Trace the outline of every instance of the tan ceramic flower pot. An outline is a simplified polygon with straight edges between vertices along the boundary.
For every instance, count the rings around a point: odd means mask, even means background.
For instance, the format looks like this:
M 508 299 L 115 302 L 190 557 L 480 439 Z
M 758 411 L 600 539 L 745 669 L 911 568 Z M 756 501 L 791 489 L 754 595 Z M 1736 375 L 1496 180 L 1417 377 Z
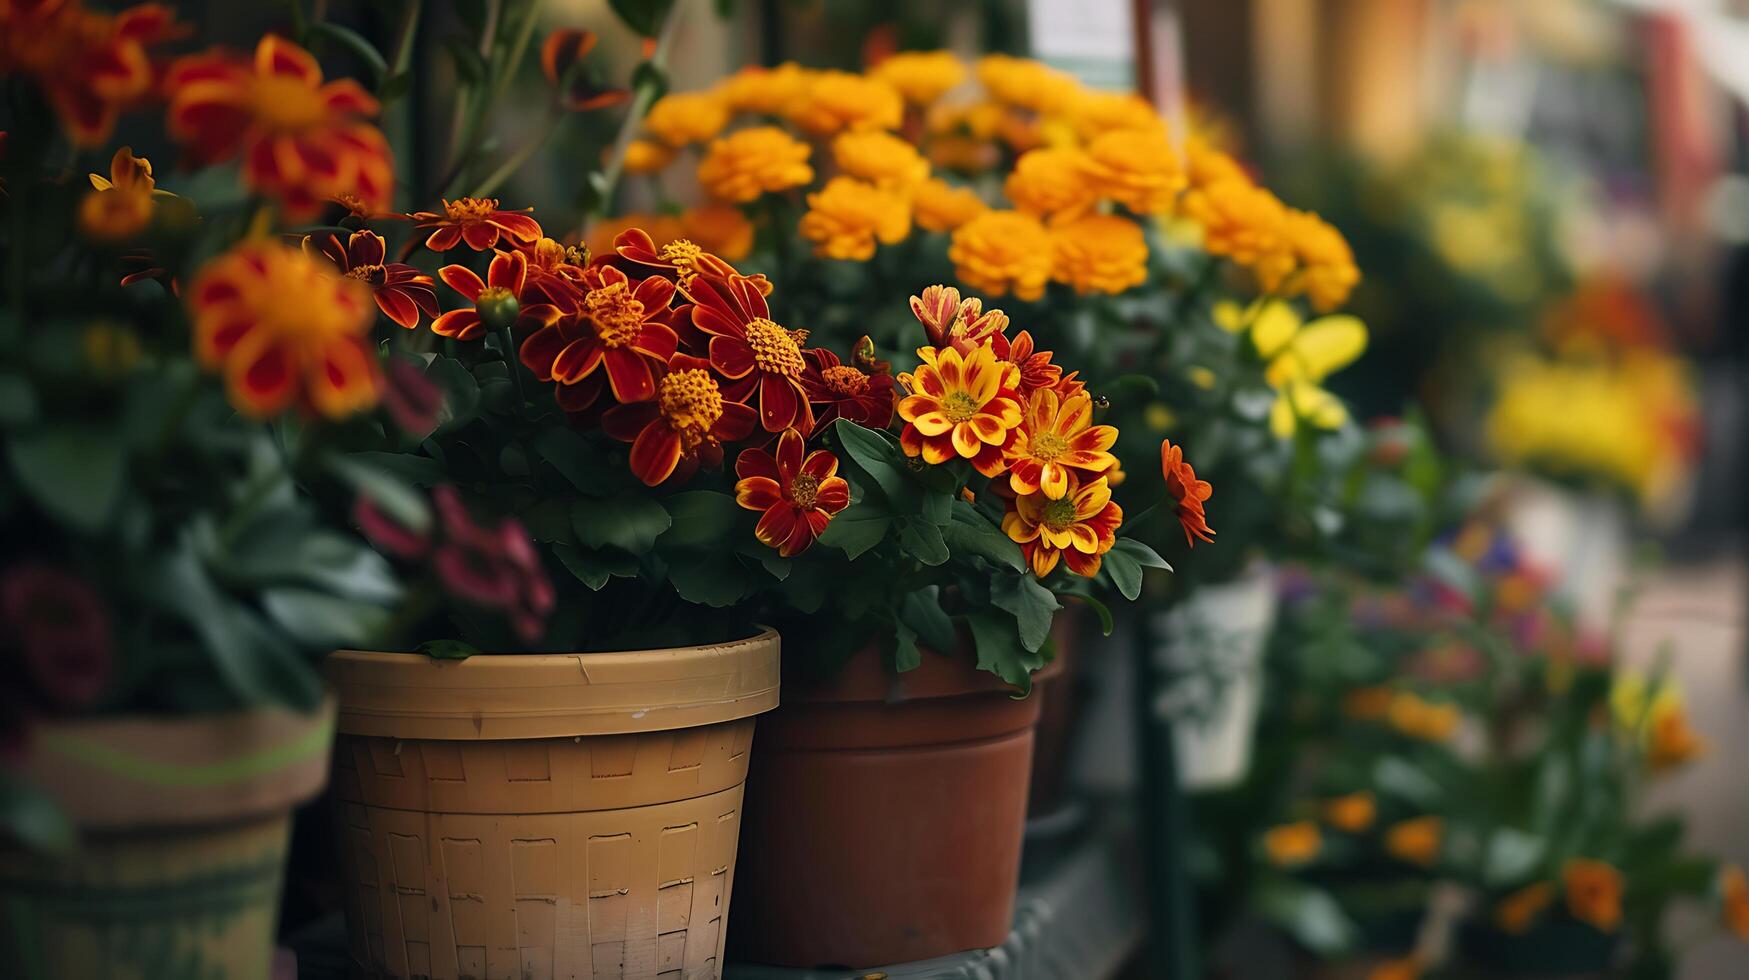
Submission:
M 330 662 L 341 704 L 333 791 L 341 845 L 351 956 L 371 976 L 449 980 L 492 977 L 707 978 L 719 976 L 754 717 L 778 705 L 779 638 L 769 631 L 751 639 L 719 645 L 621 653 L 483 656 L 452 662 L 407 654 L 340 652 Z
M 48 723 L 35 729 L 19 775 L 54 799 L 81 830 L 78 852 L 58 857 L 0 848 L 0 907 L 5 910 L 0 936 L 0 976 L 22 980 L 178 980 L 189 977 L 259 980 L 269 975 L 292 807 L 318 793 L 326 780 L 334 716 L 332 702 L 313 716 L 274 710 L 169 720 L 126 718 Z

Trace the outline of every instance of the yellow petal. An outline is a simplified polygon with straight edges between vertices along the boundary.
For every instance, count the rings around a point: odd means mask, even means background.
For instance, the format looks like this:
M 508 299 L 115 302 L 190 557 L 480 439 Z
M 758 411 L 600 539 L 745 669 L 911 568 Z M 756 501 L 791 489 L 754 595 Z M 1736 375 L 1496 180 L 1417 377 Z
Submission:
M 1299 376 L 1314 381 L 1321 381 L 1330 374 L 1351 363 L 1365 350 L 1368 338 L 1367 329 L 1359 318 L 1349 315 L 1333 315 L 1319 318 L 1309 323 L 1292 338 L 1287 354 L 1295 357 L 1300 363 Z
M 1301 327 L 1301 318 L 1288 303 L 1278 300 L 1272 300 L 1255 310 L 1252 317 L 1251 335 L 1257 354 L 1267 360 L 1273 358 L 1292 340 Z

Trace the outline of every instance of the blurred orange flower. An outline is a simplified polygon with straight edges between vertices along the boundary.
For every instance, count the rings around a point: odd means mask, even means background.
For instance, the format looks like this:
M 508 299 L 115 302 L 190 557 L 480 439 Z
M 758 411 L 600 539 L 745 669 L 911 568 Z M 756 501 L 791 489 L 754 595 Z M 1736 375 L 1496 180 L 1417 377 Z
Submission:
M 146 48 L 182 33 L 169 6 L 155 3 L 136 5 L 115 14 L 86 11 L 82 0 L 0 0 L 0 75 L 22 74 L 33 79 L 63 122 L 71 142 L 80 147 L 98 146 L 108 139 L 121 111 L 151 95 L 155 75 Z
M 1572 858 L 1565 863 L 1562 873 L 1568 911 L 1576 918 L 1603 932 L 1613 932 L 1619 927 L 1622 915 L 1623 878 L 1619 870 L 1604 861 L 1587 858 Z

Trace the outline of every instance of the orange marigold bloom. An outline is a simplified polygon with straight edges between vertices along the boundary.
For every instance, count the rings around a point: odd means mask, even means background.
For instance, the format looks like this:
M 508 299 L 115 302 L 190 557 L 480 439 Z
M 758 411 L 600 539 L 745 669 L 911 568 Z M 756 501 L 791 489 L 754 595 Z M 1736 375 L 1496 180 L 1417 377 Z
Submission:
M 1690 726 L 1686 713 L 1679 701 L 1670 700 L 1650 708 L 1647 724 L 1647 763 L 1654 772 L 1661 772 L 1678 767 L 1704 754 L 1707 746 L 1706 739 Z
M 991 54 L 979 59 L 976 68 L 977 77 L 991 98 L 1003 104 L 1036 113 L 1047 114 L 1067 108 L 1079 96 L 1080 86 L 1074 77 L 1036 60 L 1001 54 Z
M 1749 942 L 1749 880 L 1739 865 L 1725 865 L 1719 872 L 1719 889 L 1721 901 L 1721 915 L 1726 927 L 1739 939 Z
M 929 177 L 929 164 L 909 141 L 882 130 L 865 130 L 841 133 L 832 142 L 833 159 L 844 173 L 888 190 L 906 191 Z
M 1165 122 L 1147 99 L 1135 93 L 1103 90 L 1088 90 L 1080 94 L 1073 106 L 1072 119 L 1074 126 L 1083 139 L 1091 140 L 1106 132 L 1117 130 L 1144 130 L 1165 127 Z
M 801 380 L 807 365 L 798 335 L 772 321 L 765 297 L 756 281 L 736 275 L 726 277 L 700 274 L 683 286 L 686 297 L 692 300 L 691 318 L 694 326 L 708 336 L 708 355 L 711 366 L 729 382 L 724 393 L 733 401 L 744 401 L 757 395 L 760 421 L 767 432 L 778 433 L 790 428 L 811 433 L 815 421 Z
M 1429 702 L 1406 690 L 1394 695 L 1387 713 L 1390 724 L 1404 735 L 1429 741 L 1445 741 L 1455 735 L 1462 722 L 1462 711 L 1454 704 Z
M 634 139 L 627 144 L 623 161 L 623 167 L 626 173 L 636 175 L 655 173 L 664 169 L 674 162 L 678 154 L 676 149 L 663 143 L 646 139 Z
M 1073 375 L 1066 379 L 1060 366 L 1052 363 L 1053 352 L 1034 349 L 1034 341 L 1029 331 L 1022 330 L 1011 340 L 998 334 L 994 342 L 998 356 L 1016 365 L 1020 370 L 1019 391 L 1025 396 L 1049 388 L 1065 399 L 1084 392 L 1084 385 L 1073 380 Z
M 531 244 L 542 237 L 542 229 L 538 222 L 528 214 L 532 208 L 515 211 L 501 209 L 497 198 L 476 198 L 464 197 L 454 201 L 444 200 L 444 212 L 418 212 L 410 216 L 418 223 L 415 227 L 433 229 L 425 244 L 432 252 L 446 252 L 462 242 L 475 251 L 495 250 L 505 238 L 513 245 Z
M 838 459 L 826 450 L 805 451 L 805 438 L 794 429 L 787 429 L 779 436 L 774 453 L 758 448 L 743 449 L 736 461 L 736 502 L 741 508 L 763 512 L 754 532 L 758 540 L 788 558 L 806 551 L 829 524 L 832 517 L 850 504 L 849 484 L 837 474 Z
M 1001 527 L 1009 538 L 1019 544 L 1035 576 L 1041 578 L 1049 574 L 1061 560 L 1071 573 L 1086 577 L 1095 576 L 1102 564 L 1102 556 L 1114 546 L 1116 530 L 1122 524 L 1122 510 L 1111 498 L 1111 488 L 1103 476 L 1084 485 L 1072 474 L 1068 491 L 1062 498 L 1052 499 L 1042 493 L 1019 496 L 1010 501 Z
M 0 0 L 0 75 L 21 74 L 33 78 L 61 120 L 72 143 L 81 147 L 98 146 L 108 139 L 121 111 L 152 94 L 154 75 L 146 47 L 181 33 L 170 7 L 155 3 L 136 5 L 113 15 L 85 10 L 82 0 Z
M 890 373 L 890 364 L 885 370 L 873 365 L 842 364 L 835 353 L 822 347 L 803 351 L 808 361 L 802 380 L 809 400 L 816 408 L 816 425 L 822 428 L 840 416 L 868 428 L 885 429 L 890 425 L 895 405 L 895 380 Z
M 810 147 L 777 127 L 762 126 L 740 130 L 712 141 L 697 169 L 697 179 L 705 191 L 718 199 L 738 203 L 752 202 L 767 192 L 776 192 L 807 184 L 813 179 L 814 173 L 808 162 L 811 152 Z
M 1207 523 L 1205 504 L 1212 494 L 1212 487 L 1207 481 L 1197 478 L 1193 468 L 1183 457 L 1182 447 L 1173 445 L 1169 440 L 1161 440 L 1161 464 L 1168 494 L 1175 502 L 1176 512 L 1187 541 L 1187 546 L 1193 547 L 1198 540 L 1212 544 L 1214 533 Z
M 93 190 L 84 195 L 79 208 L 78 219 L 80 230 L 91 239 L 106 242 L 124 241 L 139 234 L 150 224 L 154 210 L 155 183 L 151 163 L 146 158 L 133 156 L 129 147 L 122 147 L 112 156 L 109 179 L 93 172 L 89 177 Z
M 1089 480 L 1116 466 L 1117 458 L 1109 452 L 1119 433 L 1112 425 L 1092 425 L 1092 399 L 1083 393 L 1065 399 L 1049 389 L 1034 391 L 1013 443 L 1008 450 L 1009 484 L 1014 493 L 1023 495 L 1041 493 L 1052 500 L 1065 496 L 1075 475 Z
M 799 98 L 815 73 L 792 62 L 786 62 L 775 67 L 747 66 L 719 82 L 716 89 L 718 95 L 732 110 L 775 116 L 784 115 L 790 105 Z
M 1327 312 L 1343 304 L 1361 278 L 1352 250 L 1342 234 L 1315 214 L 1289 209 L 1283 230 L 1299 265 L 1297 286 L 1304 291 L 1316 309 Z
M 242 243 L 204 265 L 189 291 L 196 358 L 203 367 L 223 372 L 231 402 L 240 412 L 253 417 L 271 417 L 295 403 L 308 412 L 339 419 L 370 407 L 378 400 L 379 370 L 368 336 L 373 307 L 362 283 L 334 276 L 327 265 L 294 248 L 253 239 Z
M 438 276 L 472 305 L 443 313 L 432 322 L 431 329 L 435 334 L 461 341 L 477 340 L 489 330 L 509 329 L 518 334 L 525 334 L 555 323 L 564 312 L 544 290 L 530 289 L 526 255 L 521 252 L 500 250 L 495 253 L 484 281 L 468 267 L 457 264 L 443 266 Z
M 999 360 L 988 343 L 963 354 L 956 348 L 919 347 L 917 354 L 922 362 L 914 372 L 900 374 L 899 381 L 909 394 L 899 401 L 898 413 L 905 423 L 900 442 L 907 455 L 935 466 L 957 457 L 969 460 L 980 473 L 993 478 L 1005 470 L 1004 454 L 1014 443 L 1023 414 L 1016 389 L 1019 371 L 1012 365 Z
M 756 413 L 747 405 L 725 398 L 708 361 L 678 353 L 669 360 L 668 372 L 659 380 L 655 399 L 615 406 L 602 415 L 602 429 L 611 437 L 632 443 L 629 459 L 630 468 L 647 486 L 656 486 L 671 478 L 686 480 L 702 465 L 714 466 L 722 462 L 722 444 L 746 438 L 756 426 Z
M 1359 791 L 1325 801 L 1321 809 L 1326 822 L 1332 826 L 1347 833 L 1358 834 L 1370 828 L 1376 817 L 1376 801 L 1372 793 L 1365 791 Z
M 324 83 L 321 68 L 307 51 L 275 35 L 262 37 L 250 62 L 219 50 L 176 60 L 165 81 L 170 98 L 167 120 L 171 135 L 185 145 L 193 161 L 206 165 L 241 156 L 245 187 L 279 199 L 288 217 L 298 221 L 316 216 L 324 202 L 341 195 L 352 195 L 374 211 L 390 207 L 394 184 L 394 170 L 387 141 L 376 127 L 362 120 L 379 112 L 378 102 L 355 81 L 347 79 Z
M 740 261 L 751 252 L 754 239 L 754 227 L 738 207 L 728 204 L 706 204 L 687 209 L 680 217 L 680 223 L 686 238 L 694 242 L 706 252 L 720 257 L 729 262 Z
M 1563 865 L 1562 875 L 1568 911 L 1575 918 L 1605 933 L 1613 932 L 1619 927 L 1622 916 L 1622 898 L 1625 885 L 1620 871 L 1606 862 L 1588 858 L 1572 858 Z
M 1317 825 L 1309 820 L 1275 826 L 1265 833 L 1263 840 L 1264 850 L 1270 861 L 1278 867 L 1289 868 L 1301 866 L 1313 860 L 1321 850 L 1322 838 Z
M 303 246 L 306 251 L 317 250 L 336 266 L 341 275 L 365 283 L 382 313 L 403 328 L 413 329 L 418 325 L 421 313 L 435 319 L 441 312 L 435 292 L 435 280 L 410 264 L 386 261 L 386 243 L 381 236 L 370 230 L 352 232 L 345 244 L 333 233 L 317 247 L 309 236 L 304 237 Z
M 910 233 L 911 219 L 909 203 L 903 196 L 851 177 L 839 176 L 828 181 L 822 189 L 807 196 L 809 210 L 801 217 L 797 230 L 801 237 L 815 243 L 814 251 L 819 257 L 865 262 L 875 254 L 877 240 L 882 244 L 897 244 Z
M 1384 846 L 1388 853 L 1403 861 L 1429 868 L 1437 860 L 1442 845 L 1444 828 L 1443 819 L 1435 815 L 1427 815 L 1399 822 L 1390 827 L 1385 833 Z
M 1295 268 L 1296 263 L 1291 244 L 1286 236 L 1287 210 L 1274 195 L 1242 178 L 1226 178 L 1186 193 L 1183 205 L 1184 214 L 1203 228 L 1205 250 L 1212 255 L 1224 256 L 1253 270 L 1264 290 L 1274 292 Z
M 1042 147 L 1021 153 L 1004 184 L 1004 194 L 1017 210 L 1046 219 L 1066 219 L 1080 216 L 1097 202 L 1096 188 L 1087 178 L 1088 157 L 1082 150 L 1072 147 Z
M 672 281 L 656 274 L 634 282 L 622 270 L 610 265 L 590 265 L 578 282 L 585 290 L 577 310 L 530 334 L 520 347 L 520 360 L 541 380 L 559 383 L 558 401 L 567 411 L 580 411 L 595 402 L 602 389 L 603 374 L 616 402 L 636 402 L 656 397 L 658 376 L 677 349 L 679 340 L 672 324 L 676 314 L 669 308 L 677 288 Z
M 1052 278 L 1073 288 L 1080 295 L 1096 293 L 1115 295 L 1147 281 L 1148 250 L 1142 229 L 1136 222 L 1116 215 L 1088 214 L 1071 221 L 1053 226 L 1051 232 L 1054 243 Z
M 1529 931 L 1534 922 L 1552 903 L 1554 895 L 1553 885 L 1547 881 L 1531 883 L 1515 891 L 1501 900 L 1494 908 L 1494 921 L 1498 928 L 1511 935 L 1522 935 Z
M 931 232 L 950 232 L 987 210 L 987 206 L 972 188 L 950 184 L 938 178 L 930 178 L 912 189 L 912 203 L 914 219 L 919 227 Z
M 955 266 L 956 276 L 966 285 L 996 297 L 1010 293 L 1023 300 L 1036 300 L 1042 296 L 1053 266 L 1054 244 L 1047 229 L 1037 218 L 1014 211 L 989 210 L 966 222 L 954 231 L 948 254 Z
M 908 103 L 918 106 L 927 106 L 937 101 L 940 97 L 961 84 L 967 77 L 967 68 L 952 51 L 939 50 L 935 51 L 904 51 L 892 55 L 870 69 L 869 74 L 886 82 L 896 89 Z
M 1114 130 L 1097 136 L 1087 147 L 1085 173 L 1097 193 L 1123 205 L 1138 215 L 1158 214 L 1171 211 L 1179 194 L 1188 184 L 1176 150 L 1170 145 L 1164 127 L 1138 130 Z
M 804 86 L 787 109 L 789 117 L 799 128 L 815 136 L 830 136 L 845 130 L 897 129 L 903 120 L 903 101 L 898 91 L 884 80 L 842 71 L 822 71 Z
M 663 143 L 676 148 L 707 141 L 717 136 L 727 124 L 730 110 L 716 95 L 706 92 L 668 94 L 657 100 L 651 107 L 644 120 L 644 129 Z

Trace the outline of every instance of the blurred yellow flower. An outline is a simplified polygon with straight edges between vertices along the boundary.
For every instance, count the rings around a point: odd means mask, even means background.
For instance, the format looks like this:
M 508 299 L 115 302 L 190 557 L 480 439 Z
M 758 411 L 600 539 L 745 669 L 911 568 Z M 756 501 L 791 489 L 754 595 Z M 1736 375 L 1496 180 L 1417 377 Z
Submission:
M 719 82 L 715 90 L 724 104 L 734 111 L 782 117 L 802 93 L 814 73 L 790 61 L 772 68 L 753 66 L 745 67 Z
M 1339 429 L 1350 417 L 1342 401 L 1324 389 L 1321 383 L 1331 374 L 1353 362 L 1366 348 L 1368 336 L 1364 322 L 1350 315 L 1330 315 L 1305 322 L 1289 302 L 1267 298 L 1243 308 L 1229 300 L 1217 303 L 1213 313 L 1215 322 L 1232 333 L 1248 329 L 1256 354 L 1266 362 L 1265 378 L 1278 392 L 1269 417 L 1272 431 L 1280 438 L 1291 438 L 1301 422 L 1323 429 Z
M 1016 209 L 1044 219 L 1077 217 L 1097 202 L 1095 191 L 1087 176 L 1090 161 L 1082 150 L 1066 147 L 1045 147 L 1026 151 L 1019 156 L 1004 185 L 1004 194 Z
M 1427 815 L 1399 822 L 1386 829 L 1384 845 L 1387 852 L 1400 860 L 1425 867 L 1430 867 L 1437 861 L 1442 844 L 1444 827 L 1442 818 L 1434 815 Z
M 737 206 L 731 204 L 717 203 L 697 206 L 687 210 L 680 216 L 680 224 L 686 238 L 692 241 L 705 251 L 731 262 L 742 260 L 751 251 L 754 237 L 754 227 Z
M 1269 860 L 1278 867 L 1287 868 L 1296 867 L 1310 862 L 1317 856 L 1322 844 L 1321 835 L 1316 824 L 1309 820 L 1275 826 L 1266 832 L 1263 839 L 1264 850 Z
M 1148 251 L 1142 230 L 1134 221 L 1114 215 L 1089 214 L 1050 228 L 1055 245 L 1052 278 L 1073 287 L 1079 294 L 1099 293 L 1116 294 L 1146 282 Z
M 718 199 L 740 203 L 752 202 L 765 193 L 785 190 L 806 184 L 813 179 L 814 173 L 808 162 L 811 151 L 808 145 L 776 127 L 762 126 L 741 130 L 712 141 L 696 172 L 699 183 L 710 194 Z
M 1284 232 L 1299 265 L 1296 282 L 1299 291 L 1303 291 L 1316 309 L 1327 312 L 1343 304 L 1362 277 L 1349 244 L 1340 232 L 1315 214 L 1288 209 Z
M 627 144 L 623 165 L 625 172 L 636 175 L 654 173 L 663 170 L 673 162 L 677 154 L 676 149 L 663 143 L 644 139 L 635 139 Z
M 1203 227 L 1205 250 L 1212 255 L 1222 256 L 1251 269 L 1264 292 L 1275 292 L 1297 266 L 1292 246 L 1286 235 L 1286 209 L 1272 193 L 1238 177 L 1227 177 L 1189 190 L 1182 199 L 1182 212 Z
M 1388 686 L 1376 685 L 1352 690 L 1343 695 L 1341 706 L 1344 715 L 1354 720 L 1367 721 L 1378 720 L 1386 716 L 1396 695 L 1395 691 Z
M 1042 114 L 1047 114 L 1068 108 L 1080 94 L 1080 84 L 1074 77 L 1037 61 L 1000 54 L 991 54 L 980 59 L 976 70 L 978 79 L 992 99 L 1010 106 Z
M 809 209 L 801 219 L 798 230 L 802 237 L 815 243 L 815 255 L 834 259 L 864 261 L 874 256 L 877 240 L 883 244 L 896 244 L 909 234 L 911 221 L 908 201 L 899 195 L 851 177 L 833 177 L 822 189 L 807 196 Z
M 1536 882 L 1519 889 L 1501 900 L 1495 907 L 1494 920 L 1499 929 L 1511 935 L 1524 935 L 1552 902 L 1554 895 L 1553 885 L 1548 882 Z
M 937 232 L 951 231 L 987 210 L 987 206 L 971 187 L 950 184 L 938 178 L 930 178 L 916 186 L 912 193 L 914 218 L 918 226 L 928 231 Z
M 1043 224 L 1032 216 L 1009 210 L 988 210 L 954 230 L 948 254 L 956 269 L 956 275 L 964 285 L 989 297 L 1012 294 L 1023 300 L 1035 300 L 1042 296 L 1054 263 L 1053 239 Z
M 1088 143 L 1086 173 L 1096 193 L 1123 205 L 1138 215 L 1167 213 L 1173 209 L 1179 194 L 1188 184 L 1176 150 L 1162 128 L 1115 130 L 1102 134 Z
M 829 136 L 845 130 L 880 129 L 898 129 L 903 119 L 903 101 L 898 91 L 885 81 L 842 71 L 823 71 L 814 76 L 787 110 L 789 117 L 798 127 L 815 136 Z
M 156 198 L 169 195 L 156 189 L 152 165 L 148 159 L 132 155 L 131 148 L 123 146 L 112 155 L 109 178 L 93 173 L 88 175 L 92 188 L 81 200 L 77 214 L 79 230 L 89 239 L 100 242 L 121 242 L 136 236 L 150 224 L 154 213 Z
M 1207 142 L 1203 137 L 1193 134 L 1186 139 L 1185 146 L 1187 181 L 1190 188 L 1203 188 L 1222 180 L 1238 180 L 1249 183 L 1250 179 L 1244 170 L 1231 156 Z
M 871 69 L 869 74 L 886 82 L 899 92 L 906 101 L 916 106 L 927 106 L 937 101 L 942 95 L 963 83 L 967 76 L 966 66 L 951 51 L 939 50 L 926 52 L 910 51 L 894 54 Z
M 1670 679 L 1662 679 L 1654 688 L 1636 671 L 1622 670 L 1617 672 L 1610 691 L 1610 706 L 1617 725 L 1624 731 L 1636 737 L 1644 747 L 1648 767 L 1654 772 L 1663 772 L 1686 763 L 1703 754 L 1706 748 L 1706 740 L 1690 726 L 1681 689 Z
M 1104 133 L 1115 130 L 1144 130 L 1158 127 L 1164 129 L 1165 121 L 1145 98 L 1135 93 L 1098 90 L 1087 90 L 1078 94 L 1069 113 L 1078 135 L 1085 140 L 1091 140 Z
M 1575 918 L 1603 932 L 1612 933 L 1619 927 L 1622 914 L 1621 902 L 1624 889 L 1623 877 L 1618 869 L 1603 861 L 1586 858 L 1575 858 L 1567 861 L 1563 868 L 1562 877 L 1566 892 L 1566 901 L 1569 913 Z
M 1370 828 L 1376 817 L 1376 802 L 1373 794 L 1367 791 L 1359 791 L 1325 801 L 1322 807 L 1324 820 L 1331 826 L 1348 833 L 1355 834 L 1361 833 Z
M 909 141 L 881 130 L 843 132 L 832 141 L 832 150 L 835 162 L 844 173 L 889 190 L 904 191 L 929 177 L 929 164 Z
M 1400 692 L 1394 696 L 1387 712 L 1387 719 L 1394 728 L 1404 735 L 1429 741 L 1446 741 L 1455 735 L 1462 722 L 1462 713 L 1455 704 L 1429 702 L 1410 692 Z
M 709 140 L 717 136 L 728 122 L 729 109 L 715 94 L 707 92 L 671 93 L 660 98 L 651 107 L 644 120 L 644 128 L 662 142 L 672 147 L 680 147 Z

